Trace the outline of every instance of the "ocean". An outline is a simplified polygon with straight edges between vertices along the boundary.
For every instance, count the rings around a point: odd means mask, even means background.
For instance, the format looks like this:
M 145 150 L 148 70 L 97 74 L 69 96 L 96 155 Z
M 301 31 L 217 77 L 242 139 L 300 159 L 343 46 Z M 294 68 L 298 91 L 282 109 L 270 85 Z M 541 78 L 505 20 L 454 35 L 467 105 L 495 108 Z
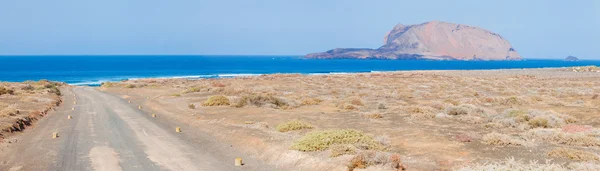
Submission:
M 0 56 L 0 81 L 17 82 L 29 80 L 37 80 L 44 79 L 65 82 L 72 85 L 80 85 L 99 86 L 102 82 L 146 78 L 188 78 L 192 79 L 205 78 L 216 78 L 281 73 L 324 74 L 395 71 L 408 70 L 466 70 L 489 69 L 507 69 L 561 67 L 592 65 L 600 66 L 600 60 L 563 61 L 559 60 L 537 60 L 509 61 L 438 61 L 416 60 L 355 60 L 349 59 L 327 60 L 305 59 L 298 56 Z

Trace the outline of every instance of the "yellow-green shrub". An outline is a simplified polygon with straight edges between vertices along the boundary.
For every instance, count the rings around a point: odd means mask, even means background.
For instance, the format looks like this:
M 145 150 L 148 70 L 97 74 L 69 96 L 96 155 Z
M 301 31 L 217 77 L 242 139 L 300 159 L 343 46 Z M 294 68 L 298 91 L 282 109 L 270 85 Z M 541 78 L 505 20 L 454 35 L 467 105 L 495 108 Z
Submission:
M 279 131 L 282 132 L 286 132 L 295 130 L 308 129 L 312 129 L 313 127 L 311 124 L 304 122 L 296 120 L 295 120 L 280 124 L 275 128 Z
M 205 106 L 223 106 L 230 105 L 230 102 L 228 98 L 222 95 L 216 95 L 208 98 L 202 105 Z
M 306 135 L 295 142 L 294 143 L 291 148 L 296 150 L 308 152 L 309 151 L 320 151 L 328 149 L 330 146 L 340 144 L 342 145 L 345 144 L 353 145 L 359 147 L 369 150 L 382 150 L 385 148 L 369 136 L 360 131 L 352 129 L 342 129 L 340 130 L 328 130 L 311 132 L 306 134 Z

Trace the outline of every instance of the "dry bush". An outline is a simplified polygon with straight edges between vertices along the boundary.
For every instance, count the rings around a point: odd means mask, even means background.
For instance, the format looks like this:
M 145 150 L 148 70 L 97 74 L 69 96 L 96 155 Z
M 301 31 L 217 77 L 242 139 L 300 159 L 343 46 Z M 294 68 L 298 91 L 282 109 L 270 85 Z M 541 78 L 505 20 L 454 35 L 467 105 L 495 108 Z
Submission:
M 293 144 L 291 148 L 297 150 L 306 152 L 313 151 L 320 151 L 328 149 L 330 146 L 338 144 L 346 144 L 353 145 L 356 147 L 367 150 L 383 150 L 384 148 L 381 144 L 377 143 L 374 139 L 366 135 L 362 132 L 357 130 L 351 129 L 341 129 L 337 130 L 331 130 L 317 131 L 308 133 Z
M 596 155 L 592 153 L 586 151 L 574 149 L 566 148 L 556 148 L 548 153 L 548 156 L 553 157 L 562 158 L 566 158 L 577 161 L 596 161 L 600 160 L 600 158 Z
M 247 95 L 236 101 L 232 106 L 235 107 L 241 107 L 245 106 L 249 104 L 259 107 L 261 107 L 265 105 L 269 105 L 274 108 L 281 108 L 289 105 L 288 103 L 281 99 L 273 96 L 271 95 Z
M 437 110 L 431 107 L 427 106 L 408 106 L 402 108 L 403 112 L 409 113 L 411 117 L 421 119 L 430 119 L 435 118 L 435 114 L 437 111 Z
M 222 95 L 216 95 L 208 98 L 202 105 L 205 106 L 223 106 L 230 105 L 230 102 L 228 98 Z
M 321 99 L 315 98 L 309 98 L 302 100 L 302 101 L 301 105 L 305 106 L 316 105 L 320 104 L 322 101 Z
M 452 99 L 447 99 L 443 101 L 446 103 L 448 103 L 456 106 L 460 104 L 460 102 L 456 100 Z
M 504 127 L 509 127 L 526 129 L 535 128 L 558 128 L 563 126 L 567 124 L 574 123 L 577 121 L 575 118 L 568 115 L 558 113 L 551 111 L 526 110 L 512 109 L 507 109 L 501 114 L 495 116 L 491 121 L 495 123 L 503 126 Z
M 14 94 L 14 90 L 3 87 L 0 87 L 0 95 L 8 94 L 12 95 Z
M 500 103 L 500 104 L 509 106 L 520 105 L 524 104 L 524 100 L 521 99 L 517 97 L 512 96 L 514 97 L 512 97 L 506 98 L 501 100 Z
M 358 149 L 354 146 L 349 144 L 337 144 L 330 147 L 331 154 L 330 152 L 330 157 L 337 157 L 342 155 L 355 154 Z
M 380 103 L 377 105 L 377 109 L 383 110 L 388 108 L 387 107 L 384 103 Z
M 36 89 L 30 84 L 27 84 L 23 86 L 22 85 L 21 90 L 28 91 L 32 91 Z
M 197 107 L 193 104 L 188 104 L 188 108 L 190 109 L 194 109 Z
M 504 134 L 493 132 L 495 133 L 490 133 L 483 136 L 481 140 L 482 143 L 490 145 L 499 145 L 503 146 L 510 145 L 518 145 L 516 146 L 526 145 L 526 141 L 518 137 L 516 137 Z
M 470 111 L 466 108 L 459 106 L 454 106 L 452 107 L 451 107 L 446 110 L 446 114 L 451 115 L 455 115 L 453 116 L 460 115 L 467 115 L 469 112 Z
M 346 99 L 346 103 L 356 106 L 364 106 L 364 102 L 363 101 L 360 97 L 356 96 L 352 96 L 354 97 L 350 97 Z
M 191 93 L 198 92 L 202 91 L 202 88 L 198 87 L 191 87 L 187 89 L 182 92 L 182 93 L 186 94 L 187 93 Z
M 537 129 L 532 129 L 522 134 L 525 137 L 532 139 L 539 139 L 550 142 L 554 143 L 567 145 L 574 146 L 600 146 L 600 139 L 583 133 L 567 133 L 563 132 L 559 129 L 549 129 L 535 128 Z
M 373 151 L 367 150 L 369 151 L 364 151 L 360 152 L 353 157 L 350 161 L 347 166 L 350 171 L 357 169 L 364 169 L 370 166 L 378 165 L 387 167 L 391 169 L 400 170 L 405 170 L 406 168 L 402 163 L 399 155 L 394 153 L 395 154 L 384 152 L 379 152 Z
M 180 95 L 182 94 L 174 93 L 176 94 L 172 94 L 171 96 L 178 97 L 182 96 Z
M 125 85 L 125 88 L 136 88 L 136 86 L 132 84 L 129 84 Z
M 276 129 L 280 132 L 286 132 L 295 130 L 308 129 L 312 129 L 313 127 L 311 124 L 297 120 L 292 120 L 294 121 L 291 121 L 277 125 Z

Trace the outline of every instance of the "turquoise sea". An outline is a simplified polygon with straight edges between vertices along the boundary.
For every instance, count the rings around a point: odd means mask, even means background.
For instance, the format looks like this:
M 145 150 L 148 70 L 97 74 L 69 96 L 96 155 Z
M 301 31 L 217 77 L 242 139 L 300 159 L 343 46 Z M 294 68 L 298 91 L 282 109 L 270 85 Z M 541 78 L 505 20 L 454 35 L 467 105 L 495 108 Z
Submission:
M 215 78 L 280 73 L 323 74 L 393 71 L 404 70 L 462 70 L 495 69 L 536 68 L 593 65 L 600 66 L 600 60 L 589 60 L 573 61 L 551 60 L 495 61 L 439 61 L 417 60 L 353 60 L 349 59 L 329 60 L 304 59 L 297 56 L 0 56 L 0 81 L 8 81 L 12 82 L 44 79 L 64 82 L 75 85 L 98 85 L 102 82 L 144 78 L 170 78 L 174 77 L 195 79 L 200 78 Z

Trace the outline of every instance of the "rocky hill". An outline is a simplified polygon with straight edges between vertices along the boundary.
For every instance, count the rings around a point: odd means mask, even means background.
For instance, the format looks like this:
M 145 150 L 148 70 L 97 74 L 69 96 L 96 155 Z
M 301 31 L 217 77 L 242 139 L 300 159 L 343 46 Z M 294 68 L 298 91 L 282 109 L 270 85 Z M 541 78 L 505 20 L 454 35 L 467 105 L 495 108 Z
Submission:
M 522 58 L 509 42 L 498 34 L 476 27 L 439 21 L 432 21 L 421 24 L 405 26 L 401 24 L 394 27 L 384 38 L 384 45 L 377 49 L 357 48 L 339 48 L 320 53 L 314 53 L 306 55 L 305 58 L 330 59 L 346 58 L 357 59 L 422 59 L 445 60 L 521 60 Z

